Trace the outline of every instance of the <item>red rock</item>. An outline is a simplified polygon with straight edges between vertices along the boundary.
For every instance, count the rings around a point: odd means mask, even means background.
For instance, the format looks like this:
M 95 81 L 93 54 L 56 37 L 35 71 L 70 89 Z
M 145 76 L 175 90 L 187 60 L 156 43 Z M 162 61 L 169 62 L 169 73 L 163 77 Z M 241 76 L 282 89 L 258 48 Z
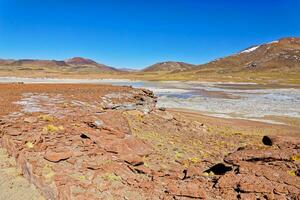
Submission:
M 221 188 L 236 188 L 237 184 L 238 185 L 240 178 L 241 177 L 237 175 L 232 172 L 228 173 L 224 174 L 226 175 L 221 176 L 219 180 L 218 181 L 217 186 Z
M 81 96 L 76 97 L 78 88 L 70 85 L 61 93 L 64 100 L 68 102 L 78 98 L 82 102 L 81 106 L 65 107 L 57 113 L 63 115 L 54 124 L 64 126 L 66 131 L 53 134 L 41 132 L 45 123 L 34 123 L 33 119 L 24 119 L 24 115 L 14 117 L 7 123 L 1 126 L 0 141 L 17 160 L 18 165 L 22 168 L 23 174 L 30 182 L 34 183 L 47 199 L 105 199 L 109 197 L 116 199 L 126 198 L 131 199 L 196 199 L 203 198 L 212 199 L 252 199 L 256 198 L 265 199 L 296 199 L 299 192 L 300 184 L 299 177 L 296 173 L 300 166 L 297 157 L 299 153 L 298 142 L 291 142 L 284 138 L 274 142 L 273 147 L 256 150 L 256 136 L 236 135 L 228 137 L 215 133 L 205 134 L 202 129 L 207 127 L 182 118 L 174 112 L 153 111 L 147 114 L 135 110 L 128 112 L 121 109 L 129 109 L 142 108 L 146 98 L 140 93 L 129 95 L 128 103 L 121 98 L 116 99 L 113 103 L 121 105 L 120 110 L 109 110 L 99 113 L 99 97 L 104 93 L 92 92 L 96 98 L 92 98 L 88 87 Z M 243 141 L 249 145 L 247 150 L 237 151 L 226 157 L 225 162 L 233 170 L 204 177 L 202 172 L 217 162 L 224 162 L 222 149 L 211 148 L 208 158 L 195 162 L 186 162 L 191 155 L 198 152 L 198 139 L 203 145 L 203 152 L 221 140 L 225 143 L 224 149 L 228 150 L 231 143 Z M 173 152 L 182 146 L 186 152 L 181 163 L 174 162 Z M 148 136 L 147 131 L 155 133 L 165 133 L 156 138 L 151 135 L 144 140 L 139 139 L 139 136 Z M 27 141 L 34 143 L 34 148 L 24 148 Z M 44 173 L 45 167 L 50 169 L 51 173 Z M 53 97 L 50 91 L 48 100 L 53 101 Z M 61 103 L 56 104 L 54 100 L 55 107 L 61 108 Z M 148 165 L 142 165 L 144 158 Z M 93 122 L 85 125 L 82 121 Z M 55 87 L 53 93 L 61 88 Z M 112 93 L 111 88 L 105 92 Z M 136 135 L 130 133 L 131 128 Z M 46 103 L 42 106 L 49 107 Z M 130 120 L 130 128 L 127 120 Z M 281 141 L 287 141 L 284 145 Z M 72 87 L 73 92 L 69 93 Z M 235 149 L 230 147 L 230 151 Z
M 130 164 L 134 166 L 142 165 L 144 163 L 142 157 L 135 154 L 124 154 L 120 156 L 121 159 Z
M 152 151 L 151 147 L 142 140 L 133 136 L 127 137 L 129 138 L 124 139 L 124 145 L 126 146 L 138 155 L 141 156 L 146 156 L 152 153 Z
M 49 161 L 52 162 L 57 162 L 68 159 L 69 158 L 72 156 L 72 152 L 65 148 L 56 148 L 58 149 L 51 150 L 47 150 L 44 155 L 44 158 Z
M 261 150 L 254 150 L 250 149 L 252 150 L 243 150 L 237 151 L 229 155 L 224 159 L 226 163 L 234 164 L 238 164 L 238 162 L 243 161 L 258 161 L 279 160 L 291 160 L 292 156 L 297 155 L 299 154 L 299 150 L 293 149 L 279 149 L 273 150 L 275 149 Z
M 241 162 L 239 166 L 239 172 L 242 174 L 254 174 L 257 176 L 263 176 L 267 178 L 269 180 L 274 182 L 274 185 L 280 193 L 288 193 L 288 191 L 292 191 L 296 192 L 296 188 L 300 188 L 300 177 L 296 176 L 292 176 L 287 173 L 287 172 L 291 169 L 287 167 L 285 168 L 278 166 L 276 166 L 270 167 L 270 165 L 266 165 L 248 162 Z M 283 187 L 283 183 L 284 184 L 288 184 L 287 186 Z
M 193 198 L 197 198 L 206 199 L 206 194 L 204 189 L 202 188 L 201 187 L 201 182 L 195 181 L 187 182 L 181 181 L 179 182 L 171 182 L 167 185 L 166 192 L 172 195 L 177 196 L 188 197 Z
M 127 134 L 131 134 L 130 128 L 129 127 L 128 122 L 123 115 L 122 112 L 118 111 L 108 111 L 99 116 L 99 117 L 103 123 L 106 125 L 103 127 L 106 127 L 119 132 Z
M 299 149 L 300 147 L 300 139 L 298 137 L 284 136 L 264 136 L 262 139 L 262 143 L 268 146 L 278 146 L 280 148 L 292 148 Z
M 148 168 L 143 165 L 138 165 L 140 166 L 135 166 L 134 168 L 130 167 L 132 170 L 138 173 L 152 175 L 153 174 L 151 169 Z
M 76 163 L 76 159 L 72 157 L 72 158 L 67 159 L 67 162 L 73 165 Z
M 15 136 L 21 135 L 23 133 L 19 130 L 15 129 L 11 129 L 5 132 L 6 135 Z
M 247 200 L 257 200 L 257 198 L 255 194 L 251 193 L 241 193 L 240 195 L 240 199 Z
M 171 179 L 177 179 L 182 180 L 186 178 L 188 178 L 187 175 L 187 171 L 184 166 L 182 166 L 173 164 L 169 166 L 169 169 L 161 170 L 161 174 L 157 173 L 155 173 L 156 175 L 165 177 L 169 177 Z
M 139 188 L 140 187 L 144 189 L 148 192 L 150 190 L 154 189 L 155 186 L 153 185 L 156 184 L 152 181 L 144 181 L 140 182 Z
M 152 150 L 150 146 L 140 139 L 135 137 L 136 136 L 129 135 L 127 138 L 123 139 L 118 139 L 112 140 L 112 139 L 104 141 L 101 139 L 97 139 L 97 144 L 98 144 L 106 150 L 107 152 L 111 152 L 119 154 L 135 154 L 139 156 L 146 156 L 152 153 Z
M 36 117 L 28 117 L 24 119 L 24 122 L 29 123 L 36 123 L 38 121 Z
M 274 184 L 272 182 L 261 176 L 260 177 L 253 175 L 245 175 L 243 176 L 242 176 L 239 182 L 239 189 L 244 192 L 263 193 L 273 193 L 274 188 Z
M 197 166 L 190 166 L 185 170 L 187 170 L 186 175 L 188 177 L 193 177 L 202 176 L 204 170 L 203 167 Z
M 116 130 L 111 127 L 109 127 L 106 126 L 102 128 L 107 131 L 107 134 L 109 134 L 117 136 L 119 138 L 124 138 L 126 134 L 127 133 L 117 130 Z
M 288 199 L 284 196 L 286 195 L 277 194 L 268 194 L 266 195 L 267 199 L 268 200 L 285 200 Z M 299 200 L 300 198 L 300 196 L 298 196 L 297 200 Z

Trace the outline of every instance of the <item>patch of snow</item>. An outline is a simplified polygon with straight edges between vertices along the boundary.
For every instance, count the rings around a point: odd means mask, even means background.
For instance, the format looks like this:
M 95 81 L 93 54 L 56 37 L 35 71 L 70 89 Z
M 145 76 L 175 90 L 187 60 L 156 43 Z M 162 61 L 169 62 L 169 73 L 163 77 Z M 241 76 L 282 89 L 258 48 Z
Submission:
M 248 53 L 253 51 L 260 47 L 261 46 L 256 46 L 249 48 L 239 53 Z
M 266 44 L 274 44 L 279 42 L 277 39 L 276 41 L 272 41 Z

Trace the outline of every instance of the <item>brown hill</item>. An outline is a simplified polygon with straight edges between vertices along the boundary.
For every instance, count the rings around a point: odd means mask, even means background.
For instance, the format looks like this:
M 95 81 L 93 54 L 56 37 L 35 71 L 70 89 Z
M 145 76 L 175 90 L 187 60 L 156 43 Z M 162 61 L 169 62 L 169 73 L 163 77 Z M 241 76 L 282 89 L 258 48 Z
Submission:
M 98 65 L 98 63 L 90 59 L 88 59 L 80 57 L 73 57 L 73 58 L 65 60 L 65 62 L 71 65 Z
M 80 71 L 97 72 L 101 72 L 105 71 L 106 72 L 117 71 L 117 69 L 101 64 L 98 63 L 90 59 L 83 58 L 79 57 L 73 57 L 75 58 L 68 59 L 64 61 L 50 60 L 25 59 L 15 60 L 10 60 L 0 59 L 0 68 L 3 69 L 8 69 L 15 70 L 13 69 L 22 70 L 45 70 L 66 71 Z
M 198 66 L 197 69 L 199 72 L 204 71 L 214 71 L 222 74 L 239 72 L 244 71 L 279 71 L 289 71 L 300 70 L 300 38 L 284 38 L 279 40 L 260 45 L 250 47 L 234 55 L 219 59 L 203 65 Z
M 176 73 L 163 74 L 156 77 L 150 77 L 154 80 L 188 80 L 211 81 L 222 81 L 245 82 L 268 83 L 279 83 L 300 84 L 300 37 L 289 37 L 263 44 L 250 47 L 233 55 L 218 59 L 208 63 L 200 65 L 192 69 Z
M 107 66 L 103 64 L 100 64 L 90 59 L 79 57 L 73 57 L 75 58 L 68 59 L 64 61 L 66 63 L 71 66 L 82 67 L 90 68 L 94 68 L 103 71 L 118 71 L 118 70 L 112 67 Z
M 16 60 L 10 59 L 0 59 L 0 66 L 7 65 L 8 65 L 14 62 Z
M 37 67 L 52 67 L 67 66 L 67 65 L 64 61 L 48 60 L 42 60 L 26 59 L 22 59 L 20 60 L 16 60 L 10 63 L 9 65 L 12 66 L 20 66 Z
M 178 71 L 183 71 L 192 69 L 196 66 L 194 65 L 182 62 L 175 62 L 170 61 L 166 62 L 163 62 L 152 65 L 148 67 L 141 71 L 146 72 L 156 72 L 163 71 L 167 72 Z

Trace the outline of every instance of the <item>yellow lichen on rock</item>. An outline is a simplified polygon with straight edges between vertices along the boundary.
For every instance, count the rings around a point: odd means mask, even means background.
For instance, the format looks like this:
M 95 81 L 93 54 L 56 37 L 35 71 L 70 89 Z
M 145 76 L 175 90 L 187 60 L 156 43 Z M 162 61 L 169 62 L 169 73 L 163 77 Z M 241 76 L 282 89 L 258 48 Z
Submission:
M 56 126 L 51 124 L 46 126 L 43 128 L 44 133 L 45 132 L 50 133 L 55 133 L 55 132 L 64 130 L 64 127 L 62 126 Z
M 121 177 L 113 173 L 107 173 L 102 176 L 105 180 L 112 181 L 120 181 L 123 179 Z
M 290 158 L 294 161 L 300 161 L 300 155 L 295 155 Z
M 32 147 L 33 149 L 34 145 L 32 142 L 26 142 L 26 144 L 25 144 L 27 148 L 31 149 Z
M 53 116 L 47 115 L 40 115 L 38 118 L 44 121 L 49 122 L 53 122 L 55 120 Z

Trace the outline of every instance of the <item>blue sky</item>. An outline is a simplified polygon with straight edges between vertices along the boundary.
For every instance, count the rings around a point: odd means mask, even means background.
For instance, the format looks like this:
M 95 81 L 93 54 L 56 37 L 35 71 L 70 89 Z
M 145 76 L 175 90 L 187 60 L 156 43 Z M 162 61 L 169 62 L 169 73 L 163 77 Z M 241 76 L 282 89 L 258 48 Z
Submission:
M 275 40 L 282 37 L 291 36 L 300 36 L 300 0 L 173 0 L 86 0 L 0 0 L 0 58 L 16 58 L 63 59 L 75 56 L 87 57 L 108 65 L 118 67 L 141 68 L 160 61 L 181 61 L 198 64 L 231 54 L 253 45 Z

